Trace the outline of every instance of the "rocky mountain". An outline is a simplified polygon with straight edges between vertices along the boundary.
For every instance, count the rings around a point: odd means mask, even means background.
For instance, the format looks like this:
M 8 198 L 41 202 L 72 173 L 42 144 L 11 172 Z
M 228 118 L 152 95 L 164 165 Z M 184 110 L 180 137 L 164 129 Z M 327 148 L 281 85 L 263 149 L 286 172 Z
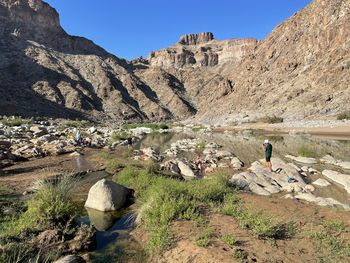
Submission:
M 350 110 L 350 14 L 350 0 L 314 0 L 311 4 L 275 28 L 269 36 L 258 44 L 253 53 L 247 57 L 233 70 L 227 68 L 220 72 L 234 83 L 234 88 L 232 92 L 223 98 L 213 101 L 209 111 L 204 110 L 198 113 L 199 119 L 203 121 L 218 121 L 217 116 L 222 116 L 221 121 L 231 122 L 248 115 L 252 116 L 257 115 L 268 116 L 277 115 L 288 119 L 314 117 L 333 115 L 346 110 Z M 221 105 L 215 108 L 214 105 Z
M 177 44 L 171 47 L 158 51 L 152 52 L 148 60 L 151 66 L 160 67 L 166 69 L 176 68 L 177 69 L 192 67 L 199 67 L 208 66 L 212 67 L 229 62 L 240 62 L 245 55 L 251 54 L 257 44 L 257 39 L 234 39 L 223 41 L 215 40 L 213 33 L 205 32 L 206 33 L 192 34 L 182 36 Z
M 61 28 L 57 12 L 46 3 L 40 0 L 0 0 L 0 113 L 8 115 L 17 114 L 27 116 L 34 115 L 73 118 L 85 118 L 127 120 L 185 118 L 196 112 L 191 104 L 186 101 L 184 91 L 177 88 L 178 83 L 174 80 L 158 94 L 153 87 L 150 87 L 133 73 L 133 65 L 108 53 L 87 39 L 70 36 Z M 164 93 L 166 97 L 163 104 Z
M 190 119 L 200 122 L 230 122 L 247 118 L 275 115 L 290 119 L 334 115 L 349 108 L 350 90 L 350 2 L 346 0 L 315 0 L 308 6 L 274 29 L 271 34 L 262 41 L 249 38 L 245 39 L 216 40 L 211 32 L 185 35 L 173 46 L 151 53 L 148 59 L 137 59 L 131 62 L 115 57 L 87 39 L 68 35 L 60 25 L 59 16 L 53 8 L 41 0 L 0 0 L 0 114 L 36 115 L 58 117 L 127 120 L 139 120 Z

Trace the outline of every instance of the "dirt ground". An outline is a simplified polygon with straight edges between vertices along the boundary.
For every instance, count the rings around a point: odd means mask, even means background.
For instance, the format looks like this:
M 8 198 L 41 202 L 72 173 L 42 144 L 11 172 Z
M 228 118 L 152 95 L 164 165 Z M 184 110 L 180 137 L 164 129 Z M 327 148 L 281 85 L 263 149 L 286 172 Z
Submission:
M 238 221 L 232 217 L 211 213 L 207 214 L 214 233 L 207 248 L 196 246 L 195 237 L 201 230 L 188 221 L 177 221 L 171 224 L 171 231 L 174 235 L 175 241 L 175 246 L 158 257 L 150 261 L 163 263 L 172 262 L 193 262 L 200 263 L 233 262 L 261 262 L 265 263 L 290 262 L 294 263 L 307 262 L 322 262 L 320 258 L 323 253 L 308 233 L 320 229 L 325 222 L 330 220 L 342 222 L 348 225 L 350 224 L 350 212 L 328 208 L 323 208 L 295 200 L 286 200 L 278 196 L 266 197 L 257 196 L 252 194 L 240 193 L 239 195 L 250 210 L 257 211 L 263 211 L 264 214 L 271 215 L 283 221 L 292 221 L 296 223 L 297 231 L 296 236 L 289 240 L 279 240 L 275 241 L 258 239 L 250 231 L 239 225 Z M 20 163 L 5 169 L 0 177 L 0 187 L 21 193 L 31 187 L 36 180 L 48 177 L 62 173 L 84 171 L 88 169 L 98 169 L 104 166 L 104 162 L 95 156 L 101 151 L 97 150 L 86 150 L 81 157 L 66 155 L 41 159 Z M 145 244 L 148 236 L 138 228 L 130 234 L 141 244 Z M 231 235 L 237 238 L 237 244 L 231 247 L 221 240 L 223 235 Z M 350 244 L 350 230 L 339 234 Z M 245 259 L 238 259 L 234 255 L 237 251 L 245 257 Z
M 94 157 L 100 150 L 87 149 L 83 151 L 81 156 L 72 156 L 68 154 L 59 156 L 51 156 L 40 159 L 33 159 L 26 162 L 21 162 L 6 168 L 0 171 L 0 188 L 17 193 L 22 193 L 28 190 L 39 180 L 62 174 L 67 174 L 97 169 L 103 165 L 97 162 Z
M 295 237 L 287 240 L 261 240 L 254 236 L 250 231 L 239 225 L 238 221 L 232 217 L 223 215 L 210 213 L 208 216 L 211 225 L 214 230 L 213 236 L 208 247 L 204 248 L 196 245 L 195 236 L 201 231 L 189 221 L 180 221 L 174 222 L 171 226 L 171 230 L 175 237 L 175 246 L 158 257 L 153 259 L 152 262 L 166 263 L 170 262 L 175 263 L 193 262 L 200 263 L 235 262 L 251 262 L 274 263 L 281 262 L 288 263 L 315 262 L 330 262 L 326 260 L 322 261 L 321 250 L 308 233 L 322 228 L 325 221 L 338 221 L 346 224 L 350 224 L 350 213 L 345 211 L 340 211 L 328 208 L 323 208 L 297 201 L 287 200 L 277 197 L 264 197 L 247 194 L 238 194 L 244 201 L 247 207 L 255 211 L 261 211 L 266 214 L 272 215 L 280 220 L 291 221 L 295 222 L 298 230 Z M 131 234 L 142 243 L 147 242 L 147 238 L 141 229 L 137 229 Z M 233 246 L 227 245 L 221 238 L 226 235 L 231 235 L 237 238 L 237 244 Z M 350 232 L 342 233 L 342 237 L 346 239 L 349 244 L 350 240 Z M 245 259 L 238 259 L 233 255 L 238 252 L 245 255 Z

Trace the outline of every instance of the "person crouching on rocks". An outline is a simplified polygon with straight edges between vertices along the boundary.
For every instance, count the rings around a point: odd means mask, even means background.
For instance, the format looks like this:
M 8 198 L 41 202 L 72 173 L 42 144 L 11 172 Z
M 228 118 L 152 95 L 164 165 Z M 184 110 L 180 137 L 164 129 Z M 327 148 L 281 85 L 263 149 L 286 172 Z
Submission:
M 263 144 L 263 148 L 265 153 L 265 158 L 267 165 L 268 168 L 270 172 L 273 172 L 271 160 L 272 154 L 272 146 L 270 142 L 266 139 Z

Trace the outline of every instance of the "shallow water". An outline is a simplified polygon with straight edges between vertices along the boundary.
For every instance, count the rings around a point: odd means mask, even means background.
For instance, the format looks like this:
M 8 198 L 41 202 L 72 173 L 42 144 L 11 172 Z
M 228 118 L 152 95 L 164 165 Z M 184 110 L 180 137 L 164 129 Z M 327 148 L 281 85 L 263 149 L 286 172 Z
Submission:
M 223 146 L 222 150 L 226 150 L 233 153 L 245 163 L 245 167 L 250 167 L 251 163 L 264 158 L 264 153 L 262 149 L 262 144 L 265 139 L 269 139 L 273 146 L 273 156 L 281 158 L 287 162 L 292 162 L 301 167 L 306 166 L 311 167 L 321 172 L 326 169 L 334 170 L 350 175 L 350 170 L 343 169 L 337 166 L 322 164 L 319 163 L 310 165 L 296 162 L 284 157 L 287 155 L 299 156 L 303 152 L 307 152 L 312 157 L 318 159 L 328 154 L 330 154 L 339 160 L 346 161 L 350 161 L 350 138 L 340 138 L 320 136 L 302 135 L 271 135 L 255 134 L 248 131 L 241 133 L 213 133 L 209 134 L 199 133 L 171 133 L 148 136 L 135 146 L 138 148 L 152 147 L 158 149 L 161 153 L 170 148 L 171 143 L 184 139 L 192 139 L 196 138 L 200 141 L 213 142 L 217 143 Z M 326 187 L 317 187 L 315 192 L 316 196 L 333 198 L 345 204 L 350 205 L 350 195 L 345 191 L 343 187 L 331 182 L 333 185 Z M 320 174 L 318 175 L 312 175 L 304 180 L 308 183 L 310 183 L 320 178 L 325 178 Z M 186 154 L 181 154 L 181 157 L 194 158 L 194 153 L 188 153 Z

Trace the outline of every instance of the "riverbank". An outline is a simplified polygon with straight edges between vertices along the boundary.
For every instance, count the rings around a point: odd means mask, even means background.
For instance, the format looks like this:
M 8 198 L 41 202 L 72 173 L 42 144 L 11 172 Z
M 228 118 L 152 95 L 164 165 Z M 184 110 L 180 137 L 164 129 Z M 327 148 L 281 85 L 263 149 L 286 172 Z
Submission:
M 308 134 L 318 136 L 340 138 L 350 138 L 350 121 L 324 120 L 317 120 L 311 121 L 303 120 L 305 121 L 300 121 L 277 123 L 272 124 L 264 123 L 244 123 L 239 125 L 233 126 L 225 126 L 214 128 L 214 131 L 222 132 L 225 131 L 233 131 L 237 132 L 247 130 L 255 130 L 259 131 L 263 133 L 272 134 L 288 134 L 292 135 L 299 134 Z

